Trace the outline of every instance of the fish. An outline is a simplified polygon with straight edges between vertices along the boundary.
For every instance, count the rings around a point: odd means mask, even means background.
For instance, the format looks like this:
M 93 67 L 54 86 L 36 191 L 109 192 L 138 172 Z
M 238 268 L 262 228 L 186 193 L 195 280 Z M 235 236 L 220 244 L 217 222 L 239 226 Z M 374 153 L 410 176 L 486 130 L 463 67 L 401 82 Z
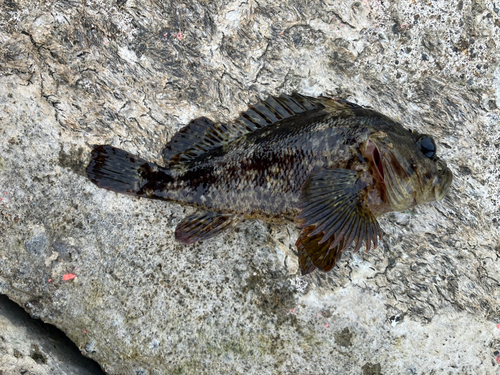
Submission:
M 111 145 L 100 145 L 94 148 L 86 171 L 90 181 L 99 187 L 118 193 L 172 202 L 197 207 L 198 211 L 184 218 L 176 227 L 174 239 L 185 244 L 192 244 L 229 231 L 246 219 L 259 219 L 270 223 L 293 222 L 301 229 L 296 244 L 300 271 L 304 275 L 317 270 L 328 272 L 337 264 L 343 252 L 352 246 L 355 253 L 365 243 L 366 251 L 377 246 L 383 235 L 377 218 L 391 211 L 404 211 L 416 205 L 442 200 L 449 190 L 453 179 L 452 173 L 444 161 L 438 158 L 436 143 L 431 136 L 404 128 L 401 124 L 376 111 L 336 97 L 310 97 L 295 92 L 289 95 L 271 96 L 252 105 L 235 120 L 227 123 L 213 121 L 205 117 L 196 118 L 174 135 L 162 152 L 163 165 L 155 164 Z

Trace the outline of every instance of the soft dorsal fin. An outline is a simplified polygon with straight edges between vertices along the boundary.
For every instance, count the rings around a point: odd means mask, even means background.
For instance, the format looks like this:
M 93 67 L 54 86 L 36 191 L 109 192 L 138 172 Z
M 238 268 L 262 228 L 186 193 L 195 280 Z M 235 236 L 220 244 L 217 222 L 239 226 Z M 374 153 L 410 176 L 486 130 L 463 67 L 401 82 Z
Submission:
M 235 120 L 227 124 L 215 123 L 204 116 L 193 120 L 176 134 L 166 146 L 163 152 L 164 161 L 170 166 L 189 161 L 229 142 L 243 135 L 251 133 L 258 129 L 274 124 L 279 121 L 308 111 L 321 109 L 325 108 L 321 98 L 313 98 L 294 93 L 290 95 L 282 95 L 278 97 L 269 96 L 266 100 L 260 101 L 252 105 Z

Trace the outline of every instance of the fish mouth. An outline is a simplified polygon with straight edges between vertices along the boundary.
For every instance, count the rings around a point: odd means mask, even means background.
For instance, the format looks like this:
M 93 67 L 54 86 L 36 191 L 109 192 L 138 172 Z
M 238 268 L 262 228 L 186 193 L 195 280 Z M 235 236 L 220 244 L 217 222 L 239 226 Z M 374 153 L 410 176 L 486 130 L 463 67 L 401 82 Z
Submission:
M 436 166 L 439 176 L 440 181 L 436 185 L 434 191 L 435 195 L 435 199 L 438 201 L 442 200 L 449 190 L 451 186 L 453 180 L 453 176 L 451 170 L 447 166 L 445 162 L 439 159 L 436 162 Z

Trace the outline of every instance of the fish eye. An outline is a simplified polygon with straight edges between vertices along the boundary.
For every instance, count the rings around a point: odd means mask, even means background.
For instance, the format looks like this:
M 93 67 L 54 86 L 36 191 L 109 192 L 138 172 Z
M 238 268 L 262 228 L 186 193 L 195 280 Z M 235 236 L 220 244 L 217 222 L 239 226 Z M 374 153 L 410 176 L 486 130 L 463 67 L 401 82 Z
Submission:
M 436 145 L 434 141 L 431 137 L 427 136 L 422 136 L 422 137 L 418 139 L 417 144 L 418 147 L 421 152 L 426 156 L 431 159 L 435 158 L 436 152 Z

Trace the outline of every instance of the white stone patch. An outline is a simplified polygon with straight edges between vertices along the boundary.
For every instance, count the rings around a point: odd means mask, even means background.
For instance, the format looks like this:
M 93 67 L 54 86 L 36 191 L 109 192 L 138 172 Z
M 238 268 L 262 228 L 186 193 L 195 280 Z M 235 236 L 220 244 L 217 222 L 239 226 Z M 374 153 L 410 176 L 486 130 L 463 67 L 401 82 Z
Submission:
M 176 132 L 182 127 L 190 122 L 193 118 L 197 117 L 194 113 L 199 113 L 199 108 L 195 105 L 187 103 L 186 104 L 182 103 L 182 107 L 181 105 L 177 106 L 171 114 L 175 116 L 182 126 L 174 132 Z
M 364 260 L 360 249 L 360 251 L 352 254 L 352 260 L 353 260 L 351 264 L 353 269 L 351 276 L 352 282 L 355 284 L 359 284 L 364 285 L 363 282 L 366 279 L 374 276 L 377 270 L 372 263 Z M 365 246 L 363 244 L 362 248 Z
M 227 26 L 234 29 L 238 27 L 241 14 L 239 10 L 234 10 L 227 13 L 225 19 L 227 23 Z
M 290 280 L 290 284 L 295 287 L 296 291 L 297 291 L 300 293 L 304 293 L 308 285 L 308 282 L 302 277 L 298 277 L 296 276 Z
M 493 323 L 481 321 L 466 313 L 456 313 L 450 310 L 449 314 L 442 314 L 435 316 L 429 325 L 424 325 L 410 320 L 406 320 L 390 329 L 391 336 L 394 336 L 394 340 L 397 346 L 395 365 L 402 369 L 417 366 L 422 373 L 426 373 L 436 368 L 441 369 L 450 368 L 455 364 L 479 368 L 489 356 L 490 352 L 489 344 L 498 334 L 498 330 Z
M 121 47 L 119 50 L 119 55 L 125 60 L 130 63 L 136 63 L 137 61 L 137 57 L 134 51 L 132 51 L 125 47 Z
M 247 11 L 248 3 L 235 2 L 228 5 L 226 11 L 220 14 L 223 16 L 217 17 L 217 26 L 224 34 L 229 33 L 235 32 L 239 27 L 243 12 Z
M 323 89 L 324 88 L 319 85 L 318 85 L 316 81 L 311 79 L 312 78 L 306 78 L 308 79 L 303 79 L 301 82 L 301 87 L 299 91 L 299 92 L 309 96 L 316 97 L 322 95 L 320 94 L 324 94 Z
M 362 345 L 366 351 L 377 352 L 377 360 L 384 368 L 389 362 L 392 373 L 428 373 L 434 371 L 440 373 L 458 364 L 463 368 L 475 368 L 484 367 L 484 362 L 490 360 L 491 341 L 500 337 L 500 330 L 494 323 L 482 320 L 467 313 L 441 309 L 441 314 L 435 316 L 429 324 L 424 324 L 405 318 L 397 324 L 392 324 L 387 318 L 386 301 L 381 295 L 368 293 L 351 284 L 332 293 L 320 293 L 316 289 L 298 299 L 302 309 L 293 309 L 298 318 L 310 324 L 322 325 L 325 338 L 332 334 L 329 330 L 333 325 L 336 331 L 340 331 L 344 326 L 352 330 L 355 326 L 357 332 L 363 332 L 363 336 L 353 336 L 353 346 Z M 321 313 L 329 309 L 330 316 Z M 414 368 L 415 372 L 407 372 Z

